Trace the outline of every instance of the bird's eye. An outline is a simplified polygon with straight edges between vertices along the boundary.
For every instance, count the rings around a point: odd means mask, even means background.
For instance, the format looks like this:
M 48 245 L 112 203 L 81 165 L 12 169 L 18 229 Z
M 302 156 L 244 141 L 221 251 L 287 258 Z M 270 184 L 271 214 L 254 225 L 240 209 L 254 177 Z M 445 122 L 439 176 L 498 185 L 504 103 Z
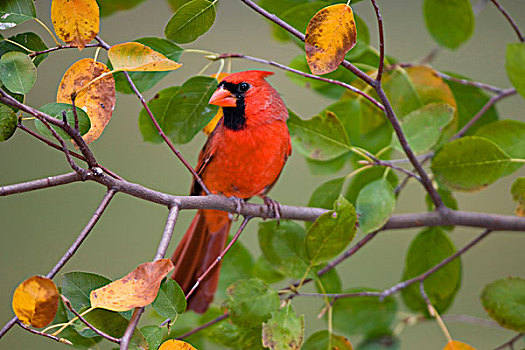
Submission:
M 238 87 L 239 91 L 244 92 L 246 92 L 250 87 L 251 86 L 247 83 L 243 82 L 241 83 L 240 83 Z

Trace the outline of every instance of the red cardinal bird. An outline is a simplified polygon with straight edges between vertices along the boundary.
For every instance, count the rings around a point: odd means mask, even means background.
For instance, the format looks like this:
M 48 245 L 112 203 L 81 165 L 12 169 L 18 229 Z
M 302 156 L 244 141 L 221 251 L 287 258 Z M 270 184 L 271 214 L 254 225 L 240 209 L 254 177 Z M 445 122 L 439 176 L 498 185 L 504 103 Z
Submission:
M 245 200 L 257 195 L 265 198 L 265 203 L 269 203 L 266 194 L 277 180 L 287 159 L 291 153 L 291 142 L 286 122 L 288 115 L 286 107 L 279 94 L 263 79 L 274 73 L 262 71 L 246 71 L 229 75 L 220 82 L 209 103 L 223 107 L 224 115 L 210 135 L 200 154 L 196 170 L 209 190 L 213 193 Z M 173 277 L 187 294 L 197 280 L 216 259 L 224 248 L 231 223 L 228 213 L 216 210 L 198 210 L 194 219 L 178 246 L 172 258 L 175 268 Z M 212 301 L 218 285 L 220 264 L 202 281 L 188 301 L 188 308 L 200 313 L 205 312 Z M 190 195 L 204 195 L 201 186 L 194 180 Z

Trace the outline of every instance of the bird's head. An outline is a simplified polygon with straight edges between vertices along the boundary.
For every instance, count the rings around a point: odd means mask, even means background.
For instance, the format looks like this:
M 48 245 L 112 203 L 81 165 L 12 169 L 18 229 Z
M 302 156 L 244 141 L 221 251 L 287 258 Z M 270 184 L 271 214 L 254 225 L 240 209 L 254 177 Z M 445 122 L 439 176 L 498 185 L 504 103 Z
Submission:
M 271 116 L 280 119 L 281 115 L 287 116 L 286 109 L 278 93 L 266 82 L 264 78 L 274 74 L 271 72 L 254 70 L 235 73 L 227 76 L 220 82 L 217 89 L 210 98 L 209 103 L 215 105 L 223 107 L 224 113 L 224 126 L 235 131 L 244 128 L 246 121 L 249 120 L 254 123 L 265 117 L 265 113 L 259 113 L 264 110 L 269 110 Z

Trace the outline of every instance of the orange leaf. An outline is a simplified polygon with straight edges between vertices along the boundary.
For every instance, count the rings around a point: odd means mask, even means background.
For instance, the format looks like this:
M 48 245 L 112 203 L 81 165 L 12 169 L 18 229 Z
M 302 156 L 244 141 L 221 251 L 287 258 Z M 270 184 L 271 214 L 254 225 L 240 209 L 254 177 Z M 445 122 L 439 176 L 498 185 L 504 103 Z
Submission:
M 79 48 L 81 51 L 86 44 L 92 41 L 98 33 L 100 19 L 98 6 L 96 0 L 53 0 L 51 7 L 51 17 L 55 31 L 59 38 L 65 42 Z
M 215 128 L 220 119 L 223 117 L 223 111 L 221 106 L 213 119 L 203 128 L 203 132 L 207 135 L 211 134 Z M 229 75 L 228 73 L 220 73 L 219 75 L 215 74 L 214 74 L 210 76 L 216 78 L 219 82 Z
M 52 322 L 55 317 L 58 308 L 59 300 L 59 294 L 56 286 L 52 280 L 48 278 L 40 276 L 33 276 L 26 280 L 18 286 L 14 292 L 12 306 L 15 314 L 19 320 L 36 328 L 40 328 L 45 326 Z
M 453 340 L 447 344 L 443 350 L 475 350 L 475 348 L 465 343 Z
M 91 128 L 88 133 L 83 136 L 84 140 L 89 144 L 98 138 L 111 118 L 115 104 L 115 83 L 113 75 L 109 74 L 95 83 L 91 84 L 88 88 L 79 93 L 75 100 L 76 106 L 84 109 L 87 113 L 91 122 Z M 60 84 L 57 94 L 57 102 L 72 104 L 71 95 L 78 90 L 85 86 L 91 81 L 101 75 L 110 71 L 104 64 L 89 58 L 85 58 L 74 63 L 65 73 Z
M 329 73 L 335 70 L 341 63 L 344 59 L 345 55 L 356 43 L 356 38 L 357 32 L 352 9 L 347 4 L 338 4 L 326 7 L 317 12 L 310 21 L 306 30 L 305 43 L 306 56 L 309 67 L 313 74 L 320 75 Z
M 171 339 L 166 341 L 160 346 L 158 350 L 197 350 L 197 349 L 188 343 L 185 342 L 180 340 Z
M 98 289 L 92 291 L 90 295 L 90 300 L 92 308 L 101 308 L 116 311 L 126 311 L 134 308 L 148 305 L 152 303 L 157 295 L 162 280 L 174 267 L 170 259 L 163 259 L 152 262 L 148 262 L 141 265 L 124 277 Z
M 136 42 L 128 42 L 112 46 L 108 52 L 108 56 L 115 70 L 132 71 L 168 71 L 175 70 L 181 67 L 183 65 L 171 60 L 147 46 Z

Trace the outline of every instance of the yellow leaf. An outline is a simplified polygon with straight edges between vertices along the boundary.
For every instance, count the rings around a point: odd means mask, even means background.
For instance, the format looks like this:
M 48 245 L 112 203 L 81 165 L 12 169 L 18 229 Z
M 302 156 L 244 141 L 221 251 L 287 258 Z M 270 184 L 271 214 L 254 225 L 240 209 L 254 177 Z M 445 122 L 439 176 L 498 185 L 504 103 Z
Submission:
M 89 144 L 98 138 L 111 118 L 115 104 L 115 82 L 113 76 L 109 74 L 109 70 L 103 63 L 97 62 L 89 58 L 85 58 L 74 63 L 65 73 L 60 84 L 57 94 L 57 102 L 72 104 L 71 95 L 85 86 L 94 79 L 103 74 L 107 75 L 91 85 L 86 89 L 79 93 L 75 101 L 76 106 L 84 109 L 87 113 L 91 122 L 91 127 L 88 133 L 83 136 L 84 140 Z
M 108 52 L 108 56 L 115 70 L 132 71 L 169 71 L 178 69 L 183 65 L 171 60 L 147 46 L 136 42 L 128 42 L 112 46 Z
M 203 132 L 207 135 L 211 134 L 215 128 L 220 119 L 223 117 L 223 111 L 221 106 L 213 119 L 203 128 Z M 210 76 L 216 78 L 219 82 L 229 75 L 228 73 L 220 73 L 219 75 L 215 74 L 214 74 Z
M 453 340 L 447 344 L 443 350 L 475 350 L 475 348 L 465 343 Z
M 52 280 L 48 278 L 40 276 L 33 276 L 26 280 L 18 286 L 14 292 L 12 306 L 15 314 L 19 320 L 36 328 L 40 328 L 45 326 L 52 322 L 55 317 L 58 308 L 59 300 L 59 294 L 56 286 Z
M 100 23 L 99 9 L 96 0 L 53 0 L 51 7 L 51 17 L 55 31 L 59 38 L 65 42 L 79 48 L 81 51 L 86 44 L 93 40 L 99 31 L 99 21 Z
M 166 341 L 160 346 L 158 350 L 197 350 L 197 349 L 188 343 L 185 342 L 180 340 L 171 339 Z
M 306 30 L 305 43 L 306 56 L 309 67 L 313 74 L 320 75 L 329 73 L 335 70 L 341 63 L 344 59 L 345 55 L 356 43 L 356 38 L 357 32 L 352 9 L 347 4 L 338 4 L 326 7 L 317 12 L 310 21 Z
M 102 308 L 114 311 L 126 311 L 134 308 L 148 305 L 152 303 L 157 295 L 162 280 L 174 267 L 170 259 L 162 259 L 157 261 L 145 263 L 139 266 L 124 277 L 98 289 L 92 291 L 90 295 L 90 300 L 92 308 Z

